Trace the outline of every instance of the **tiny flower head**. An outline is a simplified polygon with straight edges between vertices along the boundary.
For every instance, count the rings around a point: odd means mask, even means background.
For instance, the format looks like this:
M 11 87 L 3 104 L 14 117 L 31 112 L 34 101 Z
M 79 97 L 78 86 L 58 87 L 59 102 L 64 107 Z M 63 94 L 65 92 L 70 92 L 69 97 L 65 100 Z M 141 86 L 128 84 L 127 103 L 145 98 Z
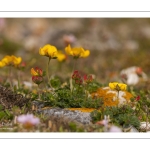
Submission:
M 43 82 L 43 77 L 39 76 L 32 76 L 32 80 L 34 83 L 39 85 L 39 84 Z
M 76 80 L 81 78 L 81 76 L 79 72 L 80 71 L 75 70 L 72 76 L 72 79 Z
M 57 48 L 54 46 L 48 44 L 44 46 L 45 47 L 40 48 L 39 53 L 40 55 L 45 56 L 46 56 L 52 59 L 56 59 L 57 57 L 57 55 L 58 51 L 57 53 Z
M 60 51 L 58 51 L 57 56 L 57 60 L 60 62 L 62 62 L 66 60 L 67 58 L 67 56 Z
M 81 79 L 76 79 L 75 82 L 76 84 L 81 85 L 83 84 L 83 80 Z
M 94 80 L 93 79 L 92 75 L 84 75 L 83 78 L 84 82 L 86 83 L 90 83 Z
M 33 68 L 31 68 L 31 75 L 34 76 L 43 76 L 43 73 L 42 69 L 41 69 L 37 67 Z
M 39 118 L 38 118 L 34 116 L 32 115 L 34 114 L 28 114 L 24 115 L 21 115 L 17 117 L 17 121 L 22 124 L 23 124 L 24 127 L 28 129 L 34 126 L 39 124 L 40 122 Z
M 90 51 L 89 50 L 85 50 L 81 47 L 70 48 L 72 47 L 69 45 L 65 48 L 66 53 L 69 55 L 73 56 L 75 58 L 83 57 L 84 58 L 89 56 L 90 55 Z
M 140 96 L 139 95 L 134 99 L 137 101 L 139 101 L 140 100 Z
M 126 84 L 115 82 L 111 82 L 113 83 L 109 83 L 109 87 L 113 90 L 120 91 L 125 91 L 127 89 L 127 85 Z

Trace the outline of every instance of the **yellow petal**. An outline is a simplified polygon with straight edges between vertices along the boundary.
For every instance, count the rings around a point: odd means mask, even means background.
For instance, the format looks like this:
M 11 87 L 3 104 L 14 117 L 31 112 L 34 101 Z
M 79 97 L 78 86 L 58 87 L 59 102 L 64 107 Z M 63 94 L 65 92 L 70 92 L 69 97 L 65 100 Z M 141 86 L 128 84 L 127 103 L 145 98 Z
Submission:
M 54 46 L 49 46 L 48 52 L 48 56 L 52 58 L 57 58 L 57 48 Z
M 61 62 L 65 60 L 66 60 L 66 55 L 64 54 L 60 51 L 58 51 L 57 55 L 57 59 L 60 63 Z
M 118 84 L 121 90 L 124 91 L 127 89 L 127 85 L 125 84 L 121 83 L 119 84 Z
M 35 68 L 31 68 L 31 75 L 36 76 L 38 76 L 38 73 L 33 69 Z
M 69 44 L 65 49 L 65 50 L 68 55 L 72 55 L 73 54 L 72 51 L 71 46 Z
M 90 55 L 90 51 L 89 50 L 85 50 L 81 57 L 85 58 L 89 56 Z
M 3 61 L 6 65 L 10 65 L 12 63 L 12 59 L 11 56 L 7 55 L 2 59 L 2 63 Z
M 45 47 L 40 48 L 39 53 L 40 55 L 47 56 L 48 54 L 48 49 L 49 49 L 51 45 L 48 44 L 44 46 Z
M 113 90 L 115 89 L 117 83 L 109 83 L 109 87 Z
M 0 67 L 3 67 L 7 65 L 3 62 L 1 61 L 0 61 Z
M 72 49 L 73 53 L 74 58 L 75 57 L 79 57 L 80 56 L 82 52 L 82 48 L 79 48 L 77 47 Z
M 15 65 L 15 66 L 20 64 L 22 60 L 22 58 L 21 57 L 17 57 L 13 55 L 11 56 L 13 65 Z

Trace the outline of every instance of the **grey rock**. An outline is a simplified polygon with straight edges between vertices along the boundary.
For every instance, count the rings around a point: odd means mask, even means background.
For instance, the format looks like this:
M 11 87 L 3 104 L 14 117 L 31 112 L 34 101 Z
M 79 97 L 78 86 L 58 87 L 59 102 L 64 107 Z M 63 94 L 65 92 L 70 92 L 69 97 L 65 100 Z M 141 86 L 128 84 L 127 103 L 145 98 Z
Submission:
M 59 118 L 63 116 L 63 117 L 67 117 L 66 118 L 71 120 L 72 121 L 76 121 L 85 125 L 90 124 L 92 120 L 91 115 L 90 117 L 90 113 L 78 111 L 74 111 L 58 108 L 47 108 L 49 109 L 39 110 L 39 113 L 42 113 L 47 116 L 55 116 Z

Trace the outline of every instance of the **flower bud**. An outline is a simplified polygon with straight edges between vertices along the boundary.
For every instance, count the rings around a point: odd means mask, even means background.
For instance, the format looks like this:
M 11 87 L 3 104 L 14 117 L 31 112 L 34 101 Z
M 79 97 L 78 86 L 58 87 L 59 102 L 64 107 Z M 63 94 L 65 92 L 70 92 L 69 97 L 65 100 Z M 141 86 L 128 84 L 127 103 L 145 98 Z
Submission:
M 74 72 L 72 76 L 72 79 L 77 80 L 75 79 L 80 79 L 81 77 L 81 76 L 77 70 L 75 71 Z
M 43 70 L 37 67 L 33 68 L 31 68 L 31 75 L 36 76 L 41 76 L 42 78 L 43 74 Z
M 43 82 L 43 77 L 39 76 L 32 76 L 32 80 L 34 83 L 39 85 L 39 84 Z

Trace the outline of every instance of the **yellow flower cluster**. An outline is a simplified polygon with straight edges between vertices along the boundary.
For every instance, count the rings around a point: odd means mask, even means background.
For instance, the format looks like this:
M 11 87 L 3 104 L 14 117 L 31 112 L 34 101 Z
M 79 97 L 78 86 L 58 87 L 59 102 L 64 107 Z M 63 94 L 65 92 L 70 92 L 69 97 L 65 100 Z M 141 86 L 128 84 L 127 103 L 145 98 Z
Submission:
M 73 56 L 75 58 L 83 57 L 84 58 L 88 57 L 90 55 L 90 51 L 89 50 L 85 50 L 81 47 L 77 47 L 71 48 L 71 47 L 69 44 L 65 49 L 66 53 L 69 55 Z
M 51 59 L 55 59 L 57 58 L 60 62 L 65 60 L 66 59 L 66 55 L 64 54 L 60 51 L 58 51 L 56 47 L 49 44 L 45 45 L 44 47 L 40 48 L 39 53 L 40 55 L 49 57 Z M 69 44 L 65 49 L 66 53 L 69 55 L 73 56 L 74 58 L 78 58 L 80 57 L 85 58 L 89 56 L 90 55 L 90 51 L 89 50 L 85 50 L 81 47 L 77 47 L 71 48 L 71 47 Z
M 21 57 L 17 57 L 13 55 L 9 56 L 10 55 L 6 55 L 0 62 L 0 67 L 8 66 L 12 65 L 12 66 L 16 67 L 21 63 L 22 59 Z

